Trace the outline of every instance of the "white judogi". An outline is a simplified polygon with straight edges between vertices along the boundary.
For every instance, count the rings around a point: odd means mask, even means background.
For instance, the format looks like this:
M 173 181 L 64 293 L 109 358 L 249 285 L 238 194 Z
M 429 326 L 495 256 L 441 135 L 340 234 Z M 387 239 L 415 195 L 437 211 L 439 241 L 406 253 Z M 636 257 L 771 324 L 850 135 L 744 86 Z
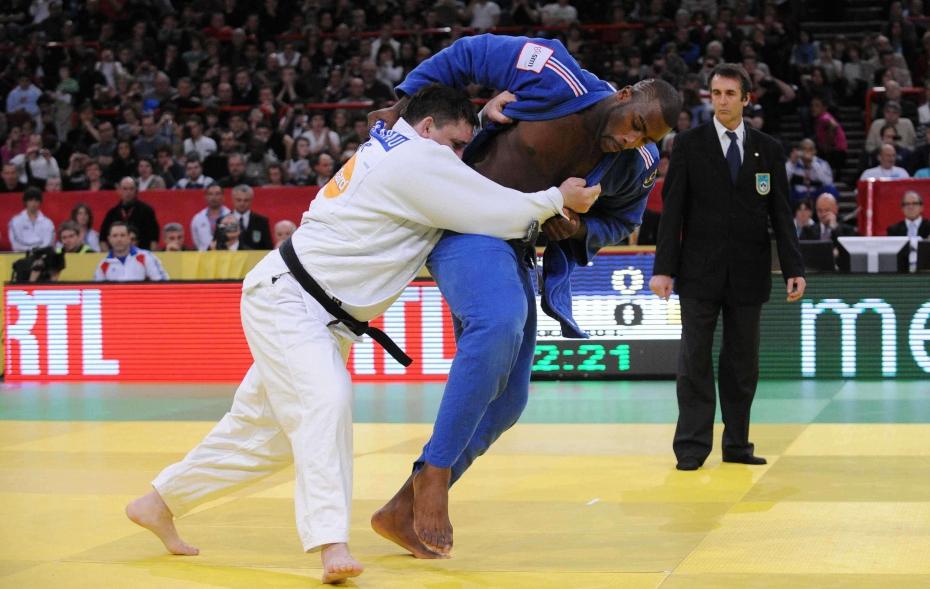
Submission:
M 340 324 L 329 326 L 334 318 L 291 277 L 278 251 L 270 252 L 245 278 L 241 308 L 243 327 L 254 361 L 236 393 L 231 410 L 192 452 L 157 476 L 153 484 L 175 516 L 243 484 L 274 473 L 294 461 L 297 479 L 295 498 L 298 531 L 305 551 L 317 550 L 324 544 L 347 542 L 352 485 L 352 382 L 345 364 L 355 336 Z M 422 265 L 444 229 L 509 238 L 522 237 L 529 223 L 561 213 L 563 201 L 558 189 L 526 194 L 499 186 L 464 165 L 450 149 L 422 138 L 402 118 L 392 130 L 374 129 L 372 137 L 318 194 L 291 240 L 305 269 L 355 317 L 366 321 L 383 312 L 396 299 Z
M 108 255 L 99 262 L 94 275 L 94 281 L 118 282 L 151 280 L 160 281 L 168 280 L 168 276 L 159 259 L 150 251 L 138 248 L 132 247 L 128 255 L 121 259 L 113 254 L 112 249 Z

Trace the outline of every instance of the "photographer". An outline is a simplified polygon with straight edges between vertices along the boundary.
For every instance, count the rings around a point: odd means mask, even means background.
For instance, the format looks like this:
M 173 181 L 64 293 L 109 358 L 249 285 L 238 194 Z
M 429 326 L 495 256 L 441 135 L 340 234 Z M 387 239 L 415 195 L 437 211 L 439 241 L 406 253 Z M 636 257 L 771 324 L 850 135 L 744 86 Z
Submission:
M 32 250 L 23 258 L 15 262 L 12 267 L 13 272 L 11 280 L 16 283 L 39 282 L 48 282 L 57 281 L 60 273 L 65 267 L 64 255 L 51 247 L 43 247 Z
M 240 241 L 241 228 L 234 214 L 227 214 L 220 219 L 215 233 L 214 240 L 209 249 L 214 250 L 240 251 L 253 249 L 246 243 Z
M 38 188 L 28 187 L 23 194 L 24 210 L 11 219 L 8 226 L 10 243 L 13 251 L 24 252 L 39 248 L 46 248 L 53 244 L 55 236 L 55 227 L 52 221 L 41 212 L 42 193 Z

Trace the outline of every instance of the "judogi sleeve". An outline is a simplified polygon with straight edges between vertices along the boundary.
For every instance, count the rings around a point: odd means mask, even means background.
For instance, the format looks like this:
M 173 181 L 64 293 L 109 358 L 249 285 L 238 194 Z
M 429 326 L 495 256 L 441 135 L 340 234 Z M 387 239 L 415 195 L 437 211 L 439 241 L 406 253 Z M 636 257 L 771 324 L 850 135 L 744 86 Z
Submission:
M 524 238 L 528 225 L 534 220 L 543 221 L 562 212 L 563 203 L 561 192 L 555 187 L 539 192 L 525 193 L 504 187 L 484 177 L 461 161 L 448 147 L 425 143 L 407 150 L 388 165 L 381 165 L 369 180 L 378 184 L 388 200 L 393 201 L 393 210 L 403 211 L 406 218 L 422 225 L 466 233 L 481 234 L 507 239 Z
M 588 213 L 582 214 L 587 230 L 585 241 L 567 240 L 571 248 L 571 254 L 579 265 L 586 265 L 602 247 L 618 244 L 627 237 L 641 224 L 649 193 L 653 188 L 657 174 L 659 151 L 653 143 L 640 148 L 621 151 L 601 181 L 602 194 Z

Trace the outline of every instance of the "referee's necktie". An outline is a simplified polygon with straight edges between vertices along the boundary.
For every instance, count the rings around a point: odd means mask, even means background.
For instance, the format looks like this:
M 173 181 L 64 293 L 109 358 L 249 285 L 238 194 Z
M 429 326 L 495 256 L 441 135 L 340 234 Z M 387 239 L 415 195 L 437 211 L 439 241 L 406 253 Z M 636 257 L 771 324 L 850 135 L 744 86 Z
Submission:
M 736 133 L 732 131 L 726 131 L 726 134 L 730 140 L 730 144 L 726 154 L 726 159 L 730 169 L 731 179 L 734 185 L 736 184 L 741 164 L 739 148 L 737 144 L 738 138 Z
M 727 135 L 730 139 L 730 147 L 727 148 L 727 165 L 730 166 L 730 178 L 736 185 L 736 179 L 739 178 L 739 168 L 743 163 L 739 156 L 739 146 L 736 142 L 740 140 L 733 131 L 727 131 Z

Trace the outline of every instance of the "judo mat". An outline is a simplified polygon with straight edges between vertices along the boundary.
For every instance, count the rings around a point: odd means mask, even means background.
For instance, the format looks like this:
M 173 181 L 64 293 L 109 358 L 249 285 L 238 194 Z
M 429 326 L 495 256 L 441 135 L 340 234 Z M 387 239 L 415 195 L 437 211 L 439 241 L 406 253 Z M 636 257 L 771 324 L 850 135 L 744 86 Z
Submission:
M 524 419 L 479 460 L 451 492 L 455 544 L 453 560 L 417 561 L 375 534 L 368 526 L 369 515 L 399 488 L 428 433 L 441 396 L 441 385 L 356 385 L 355 482 L 351 548 L 368 570 L 346 586 L 377 589 L 542 588 L 930 588 L 930 381 L 770 381 L 761 383 L 753 410 L 752 438 L 768 466 L 720 464 L 719 444 L 703 469 L 693 472 L 676 472 L 670 446 L 677 412 L 673 382 L 535 382 Z M 320 556 L 302 554 L 293 521 L 291 468 L 178 519 L 181 536 L 202 550 L 197 557 L 168 556 L 157 538 L 126 520 L 123 505 L 149 490 L 149 482 L 162 468 L 182 457 L 226 411 L 235 387 L 231 385 L 6 384 L 0 392 L 0 588 L 303 588 L 319 585 Z

